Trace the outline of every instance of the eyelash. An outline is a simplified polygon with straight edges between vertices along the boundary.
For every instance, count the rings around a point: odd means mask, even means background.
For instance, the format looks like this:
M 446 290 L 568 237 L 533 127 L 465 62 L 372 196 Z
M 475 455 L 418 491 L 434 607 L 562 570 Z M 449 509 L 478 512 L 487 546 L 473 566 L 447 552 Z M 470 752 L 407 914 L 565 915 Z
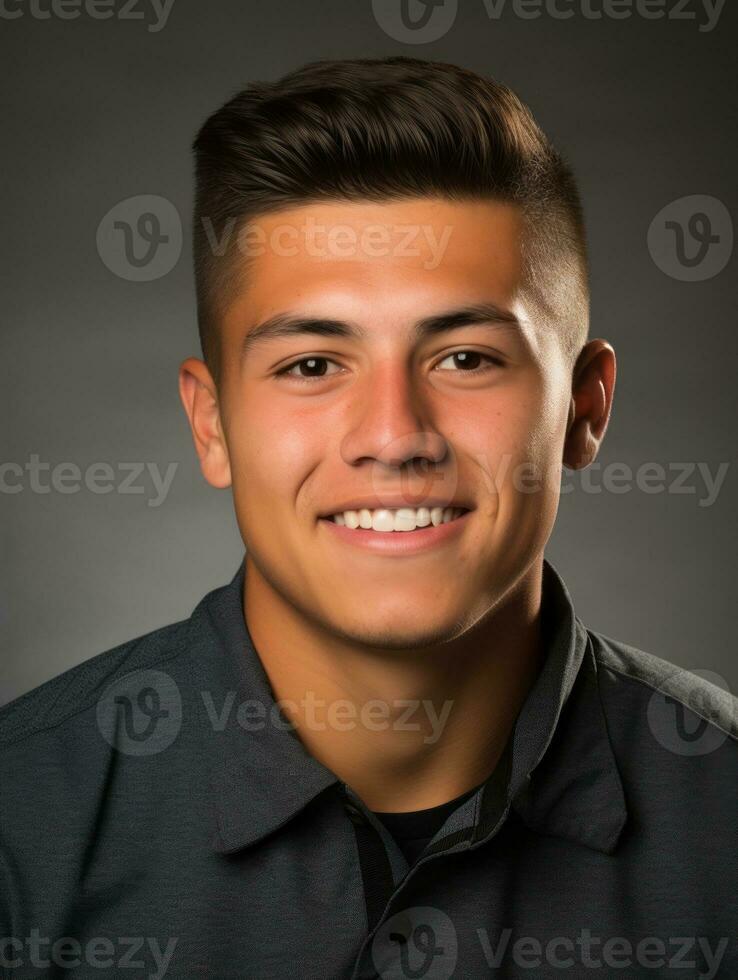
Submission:
M 466 370 L 462 369 L 449 372 L 470 375 L 476 375 L 484 373 L 494 367 L 502 367 L 502 361 L 488 354 L 468 349 L 462 349 L 452 352 L 440 360 L 443 361 L 457 354 L 466 353 L 478 354 L 484 360 L 488 362 L 486 366 Z M 276 372 L 276 376 L 288 376 L 296 380 L 309 383 L 322 380 L 331 375 L 321 375 L 313 377 L 304 377 L 296 374 L 291 376 L 289 372 L 301 364 L 311 360 L 324 361 L 331 363 L 336 363 L 330 358 L 323 356 L 306 356 L 295 361 Z

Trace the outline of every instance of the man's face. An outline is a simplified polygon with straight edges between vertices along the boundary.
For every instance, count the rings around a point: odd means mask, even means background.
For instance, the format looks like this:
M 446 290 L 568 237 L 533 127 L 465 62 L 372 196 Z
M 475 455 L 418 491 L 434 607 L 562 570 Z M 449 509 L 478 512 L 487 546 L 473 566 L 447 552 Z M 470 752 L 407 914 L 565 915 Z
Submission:
M 554 523 L 571 391 L 571 373 L 554 323 L 533 325 L 533 311 L 522 292 L 521 217 L 516 207 L 496 202 L 459 203 L 423 198 L 385 203 L 322 203 L 264 216 L 253 223 L 243 245 L 241 288 L 222 320 L 220 412 L 237 517 L 252 568 L 291 606 L 332 633 L 380 647 L 410 648 L 457 638 L 492 609 L 541 553 Z M 464 508 L 464 514 L 449 524 L 406 530 L 374 530 L 395 517 L 375 513 L 425 505 L 435 518 L 434 507 Z M 332 322 L 321 331 L 266 335 L 246 346 L 250 333 L 275 316 Z M 336 524 L 330 515 L 365 509 L 371 511 L 372 528 Z M 454 314 L 485 309 L 475 323 Z M 416 511 L 414 516 L 424 524 L 428 514 Z

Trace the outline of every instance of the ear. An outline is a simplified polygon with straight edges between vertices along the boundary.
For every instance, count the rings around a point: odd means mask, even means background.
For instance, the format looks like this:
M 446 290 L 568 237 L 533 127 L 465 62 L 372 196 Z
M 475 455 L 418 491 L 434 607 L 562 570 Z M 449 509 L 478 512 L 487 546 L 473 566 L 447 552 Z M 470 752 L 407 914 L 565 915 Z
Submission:
M 606 431 L 611 412 L 616 376 L 616 360 L 613 348 L 604 340 L 596 339 L 587 343 L 581 351 L 574 368 L 572 382 L 572 395 L 563 456 L 563 464 L 572 470 L 584 468 L 594 461 Z
M 188 419 L 203 475 L 210 484 L 218 489 L 231 486 L 231 473 L 228 452 L 222 426 L 216 385 L 205 363 L 197 358 L 189 358 L 181 364 L 179 371 L 179 393 Z

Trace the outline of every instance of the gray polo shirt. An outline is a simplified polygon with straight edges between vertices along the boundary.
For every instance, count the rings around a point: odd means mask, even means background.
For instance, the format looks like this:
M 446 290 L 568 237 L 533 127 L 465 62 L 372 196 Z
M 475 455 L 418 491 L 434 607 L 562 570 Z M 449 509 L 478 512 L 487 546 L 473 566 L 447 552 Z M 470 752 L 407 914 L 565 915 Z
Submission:
M 245 625 L 242 605 L 243 563 L 231 583 L 205 596 L 190 618 L 101 653 L 6 706 L 0 712 L 0 976 L 305 979 L 401 978 L 738 977 L 738 821 L 736 699 L 671 664 L 584 628 L 556 571 L 546 562 L 544 580 L 545 660 L 494 775 L 448 816 L 412 866 L 384 824 L 345 783 L 308 753 L 281 713 Z

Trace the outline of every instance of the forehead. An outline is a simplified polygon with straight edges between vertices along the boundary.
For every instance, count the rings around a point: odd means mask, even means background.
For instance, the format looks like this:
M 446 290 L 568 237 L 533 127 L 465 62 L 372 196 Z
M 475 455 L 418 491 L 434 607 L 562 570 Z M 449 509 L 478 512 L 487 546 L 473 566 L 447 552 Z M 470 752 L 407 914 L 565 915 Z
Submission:
M 223 321 L 226 334 L 242 334 L 245 326 L 278 311 L 351 316 L 355 319 L 417 317 L 419 312 L 450 304 L 493 301 L 510 308 L 517 304 L 522 275 L 522 216 L 516 206 L 496 201 L 452 202 L 432 197 L 382 202 L 320 202 L 257 217 L 242 228 L 234 261 L 235 289 Z

